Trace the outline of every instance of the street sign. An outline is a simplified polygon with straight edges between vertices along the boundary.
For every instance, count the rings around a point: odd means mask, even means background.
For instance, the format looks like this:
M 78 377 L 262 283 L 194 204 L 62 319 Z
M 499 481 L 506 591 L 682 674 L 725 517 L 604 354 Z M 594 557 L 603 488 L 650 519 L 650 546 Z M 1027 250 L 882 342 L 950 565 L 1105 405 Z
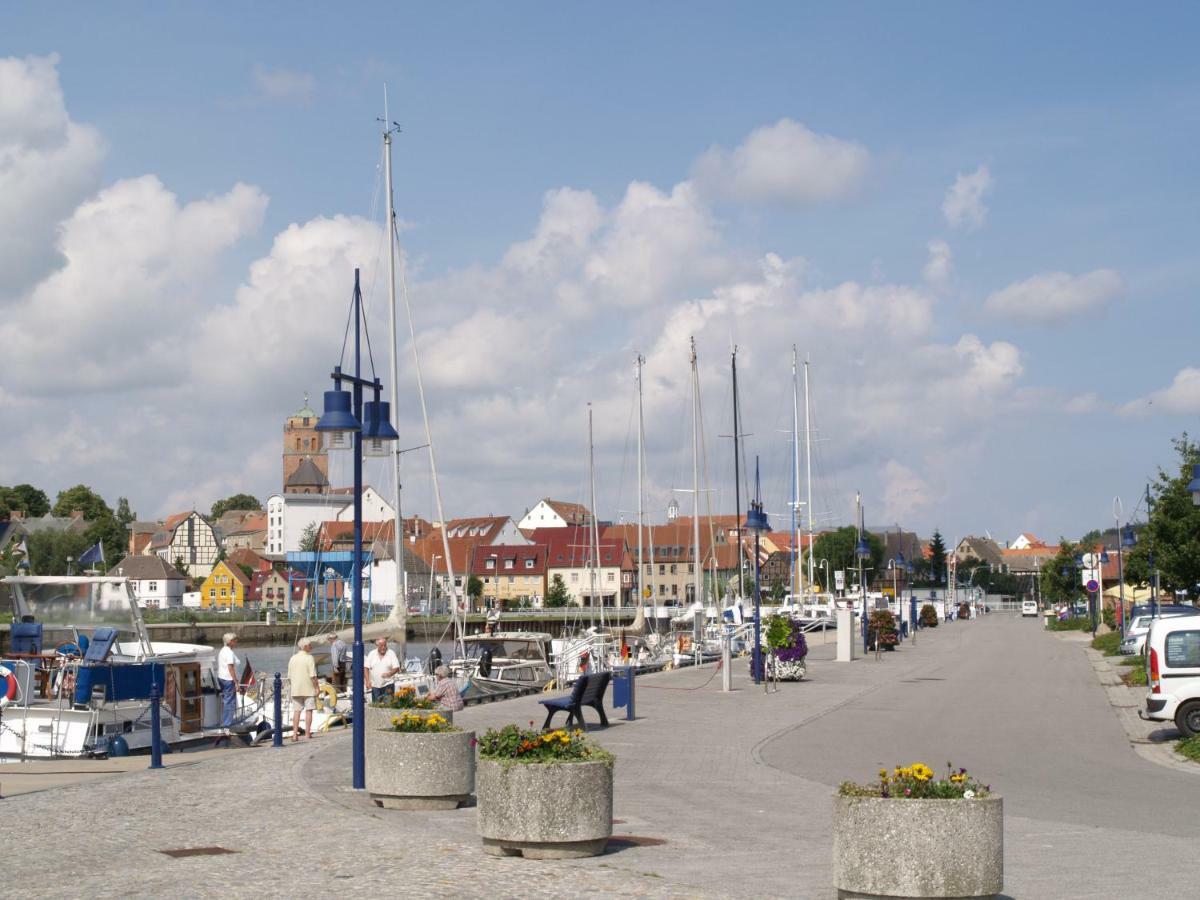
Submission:
M 836 590 L 841 591 L 845 590 L 845 574 L 844 570 L 835 570 L 834 574 Z
M 1090 579 L 1085 585 L 1087 592 L 1093 593 L 1099 590 L 1099 585 L 1096 580 Z

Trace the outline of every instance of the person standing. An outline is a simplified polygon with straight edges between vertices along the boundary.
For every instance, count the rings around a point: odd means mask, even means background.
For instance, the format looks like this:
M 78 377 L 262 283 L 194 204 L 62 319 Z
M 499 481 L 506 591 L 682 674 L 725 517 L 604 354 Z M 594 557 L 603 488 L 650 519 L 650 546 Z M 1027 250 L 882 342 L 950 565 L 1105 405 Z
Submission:
M 451 712 L 463 709 L 464 704 L 460 693 L 455 683 L 449 676 L 449 669 L 444 665 L 439 665 L 435 670 L 435 684 L 428 695 L 429 699 L 433 700 L 442 708 Z
M 390 649 L 386 638 L 378 638 L 375 647 L 366 656 L 364 663 L 364 677 L 366 685 L 371 688 L 371 700 L 378 700 L 386 694 L 385 684 L 400 671 L 400 664 L 397 656 L 394 651 Z
M 222 703 L 221 727 L 227 731 L 233 724 L 236 711 L 236 694 L 241 691 L 237 677 L 237 669 L 240 662 L 235 652 L 238 642 L 238 634 L 231 632 L 223 634 L 223 646 L 217 656 L 217 674 Z
M 334 686 L 339 690 L 344 690 L 346 685 L 347 644 L 340 636 L 335 635 L 330 647 L 331 671 L 331 676 Z
M 288 665 L 288 674 L 292 715 L 292 742 L 298 741 L 301 712 L 305 712 L 305 732 L 307 741 L 312 739 L 312 722 L 316 696 L 319 690 L 315 662 L 311 654 L 312 640 L 304 637 L 299 643 L 297 652 L 290 658 Z

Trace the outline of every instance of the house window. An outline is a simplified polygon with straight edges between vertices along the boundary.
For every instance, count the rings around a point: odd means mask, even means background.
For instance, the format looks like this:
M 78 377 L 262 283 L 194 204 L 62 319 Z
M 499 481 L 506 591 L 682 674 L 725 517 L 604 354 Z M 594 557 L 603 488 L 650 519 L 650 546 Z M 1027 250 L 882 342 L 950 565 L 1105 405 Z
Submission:
M 209 595 L 210 599 L 215 599 L 216 595 L 216 591 L 214 588 L 210 588 L 209 591 Z
M 525 559 L 525 569 L 534 569 L 534 559 Z
M 227 596 L 227 589 L 223 587 L 220 590 L 220 596 L 223 598 Z
M 514 560 L 510 559 L 506 559 L 505 562 L 504 568 L 507 570 L 514 568 Z
M 664 564 L 660 564 L 659 567 L 659 575 L 661 576 L 666 574 L 666 568 Z
M 611 583 L 615 581 L 615 573 L 612 571 L 607 571 L 607 581 Z
M 688 567 L 688 574 L 694 574 L 694 564 L 689 562 Z
M 573 583 L 577 583 L 579 579 L 579 572 L 571 572 L 571 580 Z
M 659 588 L 659 596 L 663 596 L 667 594 L 667 586 L 663 583 Z
M 485 568 L 490 569 L 495 569 L 495 558 L 489 558 L 485 564 Z
M 676 564 L 671 564 L 670 567 L 670 573 L 672 574 L 676 574 L 677 572 L 677 568 Z
M 507 581 L 510 585 L 514 583 L 514 576 L 507 576 Z
M 678 596 L 678 584 L 673 583 L 671 586 L 671 596 Z
M 148 582 L 147 590 L 150 592 L 157 592 L 157 582 L 153 581 Z

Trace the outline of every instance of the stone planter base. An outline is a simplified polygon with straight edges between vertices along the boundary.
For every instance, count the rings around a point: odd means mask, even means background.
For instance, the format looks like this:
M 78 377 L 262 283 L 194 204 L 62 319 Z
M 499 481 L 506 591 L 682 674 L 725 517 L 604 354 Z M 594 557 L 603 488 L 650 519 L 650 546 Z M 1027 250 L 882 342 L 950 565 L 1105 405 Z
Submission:
M 567 859 L 599 855 L 603 852 L 612 833 L 613 785 L 613 765 L 607 762 L 586 762 L 551 764 L 506 764 L 493 760 L 479 760 L 477 784 L 478 806 L 478 827 L 485 853 L 496 856 L 522 856 L 532 859 Z
M 468 801 L 474 788 L 475 767 L 474 732 L 404 733 L 369 727 L 365 732 L 366 768 L 366 789 L 377 806 L 399 810 L 430 810 L 453 809 Z
M 839 898 L 958 898 L 995 896 L 1003 890 L 1003 799 L 994 795 L 980 800 L 923 800 L 835 797 L 833 819 L 833 874 Z
M 802 680 L 806 674 L 806 657 L 800 660 L 792 662 L 780 662 L 772 654 L 766 657 L 765 669 L 768 678 L 776 678 L 780 680 Z

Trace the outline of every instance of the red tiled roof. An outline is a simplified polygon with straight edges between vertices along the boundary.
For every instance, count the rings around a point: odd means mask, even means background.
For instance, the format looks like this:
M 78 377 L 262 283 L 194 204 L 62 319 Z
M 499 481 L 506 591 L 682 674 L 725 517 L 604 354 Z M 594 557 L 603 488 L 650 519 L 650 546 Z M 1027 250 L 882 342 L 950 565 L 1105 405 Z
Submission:
M 591 521 L 591 514 L 587 507 L 582 504 L 570 502 L 553 500 L 545 497 L 544 502 L 570 526 L 588 525 Z
M 470 575 L 488 575 L 498 572 L 533 574 L 542 574 L 546 572 L 548 549 L 545 545 L 487 545 L 477 544 L 473 549 L 473 556 L 470 568 Z M 488 564 L 494 556 L 498 564 L 489 569 Z M 533 562 L 532 566 L 526 565 L 529 560 Z
M 591 531 L 588 527 L 568 526 L 556 528 L 538 528 L 533 531 L 532 538 L 535 544 L 544 545 L 547 549 L 549 568 L 576 568 L 586 566 L 591 556 Z M 600 566 L 621 566 L 626 543 L 623 538 L 604 536 L 598 539 L 600 557 L 597 561 Z

